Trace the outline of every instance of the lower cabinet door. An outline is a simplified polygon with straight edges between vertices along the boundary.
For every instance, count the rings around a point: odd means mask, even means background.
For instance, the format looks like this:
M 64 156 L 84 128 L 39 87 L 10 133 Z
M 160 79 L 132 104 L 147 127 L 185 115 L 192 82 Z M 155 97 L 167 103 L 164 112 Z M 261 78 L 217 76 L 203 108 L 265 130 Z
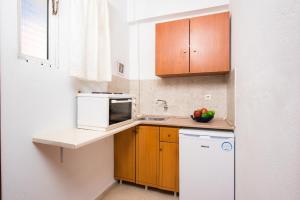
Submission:
M 149 186 L 157 187 L 158 183 L 158 174 L 159 152 L 159 127 L 153 126 L 140 126 L 137 128 L 136 143 L 136 183 L 144 185 Z
M 179 190 L 179 183 L 179 159 L 178 144 L 176 143 L 160 142 L 160 146 L 159 173 L 159 187 L 162 189 L 178 192 Z
M 135 182 L 135 169 L 136 171 L 135 164 L 135 155 L 136 151 L 135 146 L 135 128 L 132 128 L 114 135 L 114 175 L 116 179 L 123 180 L 131 182 Z

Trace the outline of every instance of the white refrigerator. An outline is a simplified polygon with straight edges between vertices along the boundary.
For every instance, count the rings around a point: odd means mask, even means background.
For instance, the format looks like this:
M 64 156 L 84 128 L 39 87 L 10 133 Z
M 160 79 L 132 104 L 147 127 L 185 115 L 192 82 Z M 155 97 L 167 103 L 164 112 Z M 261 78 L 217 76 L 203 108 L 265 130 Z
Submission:
M 179 179 L 180 200 L 234 200 L 234 154 L 235 150 L 234 145 L 234 136 L 233 132 L 221 131 L 218 130 L 180 129 L 179 142 L 180 181 Z

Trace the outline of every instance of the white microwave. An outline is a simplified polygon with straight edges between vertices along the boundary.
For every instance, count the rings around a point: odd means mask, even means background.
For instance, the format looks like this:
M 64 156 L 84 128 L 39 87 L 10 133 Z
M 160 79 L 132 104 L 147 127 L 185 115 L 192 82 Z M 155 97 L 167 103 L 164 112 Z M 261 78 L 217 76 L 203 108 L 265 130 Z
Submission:
M 79 93 L 77 96 L 77 128 L 83 129 L 96 130 L 107 130 L 119 127 L 119 126 L 127 124 L 133 122 L 133 97 L 127 94 L 100 93 Z

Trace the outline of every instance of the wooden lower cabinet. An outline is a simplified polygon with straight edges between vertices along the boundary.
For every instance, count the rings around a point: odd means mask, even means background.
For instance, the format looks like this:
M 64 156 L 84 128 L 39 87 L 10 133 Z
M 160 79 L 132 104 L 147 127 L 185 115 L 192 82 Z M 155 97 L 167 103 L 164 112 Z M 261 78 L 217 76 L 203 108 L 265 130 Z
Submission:
M 159 166 L 159 187 L 162 189 L 178 192 L 179 167 L 179 163 L 178 154 L 179 156 L 178 149 L 178 143 L 160 142 L 160 147 Z
M 136 176 L 135 178 L 136 164 L 136 150 L 135 145 L 136 147 L 135 140 L 135 128 L 133 128 L 119 133 L 114 136 L 114 173 L 115 179 L 128 181 L 131 182 L 135 182 Z
M 140 126 L 137 128 L 136 147 L 136 183 L 148 186 L 156 187 L 158 183 L 158 179 L 159 149 L 159 127 L 153 126 Z
M 114 139 L 115 169 L 115 178 L 118 180 L 123 180 L 147 186 L 149 186 L 175 192 L 179 192 L 178 186 L 179 172 L 178 129 L 170 127 L 148 126 L 142 125 L 137 127 L 135 133 L 135 129 L 130 129 L 115 135 Z
M 164 142 L 177 143 L 179 142 L 179 130 L 178 128 L 168 127 L 160 127 L 160 142 Z

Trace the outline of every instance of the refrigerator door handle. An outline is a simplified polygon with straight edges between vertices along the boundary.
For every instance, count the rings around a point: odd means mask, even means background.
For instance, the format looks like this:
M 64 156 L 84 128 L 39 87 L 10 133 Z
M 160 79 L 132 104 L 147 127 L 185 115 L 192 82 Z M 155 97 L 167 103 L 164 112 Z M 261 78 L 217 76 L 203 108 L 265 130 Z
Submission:
M 195 137 L 199 138 L 200 136 L 201 135 L 189 134 L 181 134 L 181 135 L 189 137 Z
M 187 137 L 191 137 L 203 139 L 211 139 L 211 137 L 210 136 L 202 135 L 191 134 L 183 133 L 185 134 L 180 134 Z
M 221 139 L 226 140 L 232 138 L 230 137 L 215 136 L 209 136 L 213 139 Z

